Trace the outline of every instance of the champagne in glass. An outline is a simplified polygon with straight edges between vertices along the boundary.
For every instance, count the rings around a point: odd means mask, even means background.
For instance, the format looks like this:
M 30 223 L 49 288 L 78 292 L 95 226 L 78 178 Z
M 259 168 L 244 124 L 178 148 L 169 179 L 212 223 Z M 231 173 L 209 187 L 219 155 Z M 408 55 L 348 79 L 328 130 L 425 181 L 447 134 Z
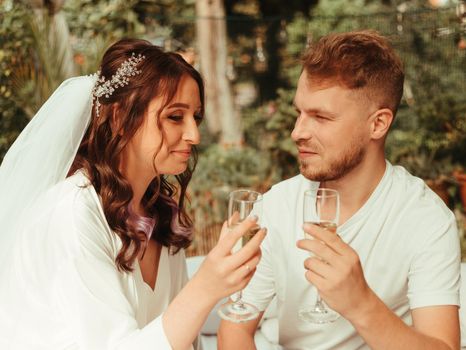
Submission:
M 321 188 L 316 190 L 309 190 L 304 193 L 303 214 L 303 219 L 304 223 L 310 223 L 323 228 L 331 232 L 336 234 L 339 217 L 340 206 L 339 193 L 335 190 L 325 188 Z M 317 299 L 314 305 L 300 310 L 299 314 L 299 318 L 307 322 L 322 324 L 335 321 L 340 315 L 325 304 L 317 291 Z M 304 232 L 305 239 L 313 239 L 310 235 Z
M 251 228 L 243 235 L 241 239 L 238 240 L 232 250 L 232 253 L 236 253 L 238 251 L 252 239 L 256 233 L 260 230 L 260 225 L 256 225 Z M 229 226 L 229 230 L 233 230 L 238 224 L 234 224 L 233 226 Z
M 322 228 L 336 234 L 337 226 L 335 223 L 331 222 L 327 222 L 323 221 L 324 222 L 303 221 L 306 223 L 309 223 Z M 307 233 L 305 231 L 304 235 L 306 239 L 313 239 L 313 237 Z
M 262 194 L 255 191 L 244 189 L 231 192 L 229 196 L 228 217 L 227 221 L 229 230 L 232 230 L 251 215 L 256 215 L 258 218 L 257 224 L 248 230 L 232 249 L 233 254 L 242 248 L 260 229 L 260 222 L 262 211 Z M 242 301 L 242 292 L 240 291 L 231 296 L 229 301 L 221 306 L 218 311 L 219 316 L 224 319 L 232 322 L 239 323 L 248 321 L 257 318 L 260 312 L 255 306 Z

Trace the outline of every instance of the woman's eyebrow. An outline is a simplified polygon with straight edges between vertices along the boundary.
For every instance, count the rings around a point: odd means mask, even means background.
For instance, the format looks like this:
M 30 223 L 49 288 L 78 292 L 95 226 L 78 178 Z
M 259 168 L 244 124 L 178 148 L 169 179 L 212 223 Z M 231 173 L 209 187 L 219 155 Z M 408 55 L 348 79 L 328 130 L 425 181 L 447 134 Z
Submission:
M 182 103 L 176 102 L 178 103 L 174 103 L 166 107 L 169 108 L 182 108 L 189 109 L 189 105 L 185 104 L 186 103 Z

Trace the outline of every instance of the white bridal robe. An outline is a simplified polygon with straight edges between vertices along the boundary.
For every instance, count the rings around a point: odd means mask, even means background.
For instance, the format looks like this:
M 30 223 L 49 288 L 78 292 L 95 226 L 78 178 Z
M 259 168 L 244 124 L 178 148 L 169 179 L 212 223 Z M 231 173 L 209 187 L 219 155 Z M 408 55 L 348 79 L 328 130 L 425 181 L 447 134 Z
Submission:
M 0 349 L 5 350 L 65 350 L 77 349 L 84 350 L 150 350 L 160 350 L 171 349 L 161 322 L 163 312 L 187 281 L 186 265 L 184 252 L 180 251 L 175 255 L 169 255 L 166 247 L 162 248 L 155 290 L 151 289 L 143 280 L 138 263 L 134 263 L 134 271 L 127 273 L 119 271 L 114 263 L 121 246 L 120 238 L 111 231 L 105 218 L 99 197 L 82 172 L 77 172 L 43 196 L 26 217 L 22 218 L 24 223 L 11 250 L 10 264 L 1 267 L 0 294 Z

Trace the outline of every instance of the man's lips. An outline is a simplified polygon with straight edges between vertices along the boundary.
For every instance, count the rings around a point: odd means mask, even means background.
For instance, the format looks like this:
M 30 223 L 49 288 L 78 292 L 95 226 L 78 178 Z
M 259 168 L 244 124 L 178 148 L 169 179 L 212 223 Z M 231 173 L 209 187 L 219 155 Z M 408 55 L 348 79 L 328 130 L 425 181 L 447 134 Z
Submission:
M 298 151 L 299 155 L 304 157 L 306 156 L 310 156 L 318 154 L 319 153 L 310 150 L 304 149 L 299 149 L 298 147 Z

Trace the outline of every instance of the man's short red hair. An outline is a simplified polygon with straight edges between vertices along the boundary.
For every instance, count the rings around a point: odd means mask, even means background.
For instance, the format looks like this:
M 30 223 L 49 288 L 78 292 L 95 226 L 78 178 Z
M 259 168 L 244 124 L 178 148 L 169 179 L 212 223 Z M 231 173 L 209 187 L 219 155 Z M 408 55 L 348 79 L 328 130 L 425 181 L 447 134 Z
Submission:
M 315 43 L 311 44 L 302 58 L 303 68 L 311 82 L 322 83 L 335 83 L 347 88 L 361 92 L 365 99 L 376 104 L 378 108 L 390 108 L 395 116 L 403 93 L 404 74 L 402 62 L 386 39 L 374 31 L 366 30 L 344 33 L 336 33 L 325 36 Z

